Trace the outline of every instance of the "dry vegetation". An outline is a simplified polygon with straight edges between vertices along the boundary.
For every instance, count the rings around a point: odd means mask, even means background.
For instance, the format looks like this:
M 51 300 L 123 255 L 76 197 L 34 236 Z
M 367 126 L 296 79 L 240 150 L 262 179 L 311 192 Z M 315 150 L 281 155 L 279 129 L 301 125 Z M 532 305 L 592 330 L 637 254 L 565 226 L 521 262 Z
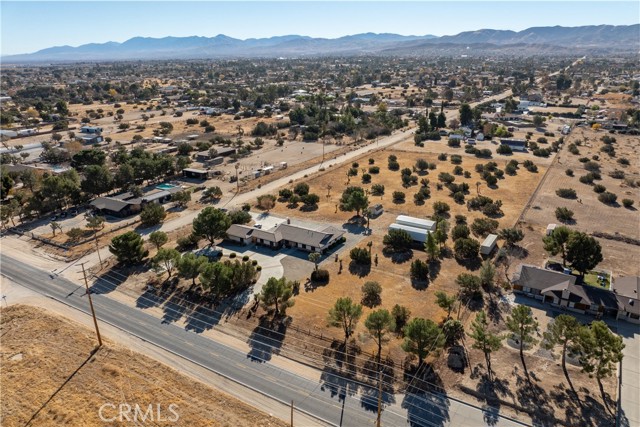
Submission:
M 2 364 L 1 379 L 3 394 L 1 406 L 1 416 L 3 427 L 24 426 L 35 413 L 31 426 L 102 426 L 97 410 L 106 402 L 138 403 L 145 408 L 149 404 L 160 403 L 164 411 L 170 403 L 178 404 L 179 425 L 248 426 L 284 426 L 284 423 L 252 408 L 246 404 L 217 390 L 213 390 L 146 357 L 108 343 L 91 356 L 94 343 L 93 332 L 64 319 L 27 306 L 13 306 L 2 310 Z M 155 425 L 169 425 L 174 423 L 158 421 Z M 169 418 L 172 413 L 164 413 Z

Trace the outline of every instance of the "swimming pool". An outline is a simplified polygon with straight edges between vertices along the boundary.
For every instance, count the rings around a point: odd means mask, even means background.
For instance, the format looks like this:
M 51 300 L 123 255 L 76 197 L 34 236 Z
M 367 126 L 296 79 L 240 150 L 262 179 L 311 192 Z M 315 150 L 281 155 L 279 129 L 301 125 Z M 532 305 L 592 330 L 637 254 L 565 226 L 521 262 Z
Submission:
M 168 184 L 164 183 L 156 186 L 157 189 L 164 190 L 168 190 L 177 187 L 176 185 Z

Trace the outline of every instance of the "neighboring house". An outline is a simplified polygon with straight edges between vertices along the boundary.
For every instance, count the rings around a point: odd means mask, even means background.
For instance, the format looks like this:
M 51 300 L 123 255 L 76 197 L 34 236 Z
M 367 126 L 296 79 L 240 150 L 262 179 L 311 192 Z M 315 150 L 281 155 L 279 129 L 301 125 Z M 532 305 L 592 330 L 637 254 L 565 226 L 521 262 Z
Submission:
M 105 197 L 98 197 L 90 203 L 94 210 L 98 211 L 100 214 L 114 216 L 122 218 L 134 215 L 141 211 L 145 204 L 154 203 L 163 204 L 171 200 L 172 194 L 182 190 L 179 186 L 164 190 L 153 190 L 140 197 L 136 197 L 130 192 L 123 193 L 115 196 Z
M 640 323 L 640 302 L 636 294 L 635 298 L 593 286 L 576 284 L 577 276 L 561 273 L 527 265 L 520 265 L 512 280 L 513 289 L 515 293 L 520 293 L 553 306 L 580 313 L 616 319 L 622 319 L 634 323 Z M 617 285 L 627 293 L 631 293 L 632 284 L 626 285 L 624 279 L 621 285 Z M 628 283 L 632 283 L 631 278 Z
M 640 276 L 628 276 L 615 279 L 611 288 L 618 298 L 620 307 L 619 318 L 625 317 L 627 321 L 635 323 L 640 323 L 640 303 L 639 299 L 640 289 Z
M 227 239 L 243 244 L 248 244 L 253 243 L 274 248 L 279 248 L 284 247 L 301 249 L 310 252 L 323 252 L 338 241 L 344 235 L 344 231 L 331 226 L 318 231 L 299 226 L 295 226 L 290 224 L 283 223 L 270 230 L 263 230 L 244 225 L 234 224 L 227 231 Z
M 103 128 L 99 127 L 91 126 L 82 126 L 80 129 L 80 133 L 85 134 L 94 134 L 99 135 L 103 132 Z
M 522 151 L 522 152 L 526 151 L 526 142 L 525 140 L 515 139 L 511 139 L 501 138 L 500 140 L 500 144 L 509 146 L 513 151 Z
M 184 177 L 189 178 L 204 180 L 208 179 L 209 177 L 209 170 L 190 168 L 186 168 L 182 171 Z
M 104 138 L 99 134 L 82 133 L 77 135 L 76 136 L 76 140 L 84 144 L 96 144 L 102 142 L 103 142 Z

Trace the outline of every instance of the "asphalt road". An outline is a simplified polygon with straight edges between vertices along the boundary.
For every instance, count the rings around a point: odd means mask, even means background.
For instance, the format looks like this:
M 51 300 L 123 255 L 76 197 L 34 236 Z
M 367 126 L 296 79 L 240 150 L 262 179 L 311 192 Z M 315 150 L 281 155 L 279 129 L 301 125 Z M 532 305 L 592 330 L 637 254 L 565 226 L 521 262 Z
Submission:
M 260 346 L 254 343 L 251 353 L 246 354 L 170 323 L 165 323 L 141 310 L 129 307 L 102 294 L 93 294 L 93 300 L 99 320 L 110 324 L 138 337 L 285 404 L 294 401 L 296 409 L 318 419 L 318 426 L 323 424 L 360 427 L 374 424 L 376 416 L 377 392 L 374 388 L 352 382 L 330 373 L 324 373 L 320 383 L 297 375 L 272 365 L 268 361 L 269 346 Z M 481 426 L 491 420 L 494 426 L 515 426 L 522 425 L 457 401 L 436 394 L 424 393 L 404 395 L 383 393 L 383 401 L 387 403 L 383 412 L 382 423 L 386 426 Z M 2 254 L 0 259 L 2 267 L 1 274 L 19 284 L 85 312 L 88 308 L 84 287 L 28 265 Z

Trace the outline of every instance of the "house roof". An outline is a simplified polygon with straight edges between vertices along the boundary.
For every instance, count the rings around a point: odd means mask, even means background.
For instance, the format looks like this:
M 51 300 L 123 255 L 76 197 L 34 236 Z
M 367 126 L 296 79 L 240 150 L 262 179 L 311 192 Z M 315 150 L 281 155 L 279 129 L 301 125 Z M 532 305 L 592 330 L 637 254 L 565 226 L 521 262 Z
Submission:
M 513 281 L 514 283 L 524 287 L 528 287 L 533 289 L 544 290 L 552 286 L 564 283 L 568 281 L 570 284 L 574 284 L 576 280 L 575 276 L 527 265 L 521 265 L 515 279 Z
M 640 298 L 640 276 L 628 276 L 624 277 L 621 277 L 615 280 L 612 288 L 614 292 L 622 296 L 631 298 L 636 299 Z
M 301 244 L 308 245 L 306 246 L 320 247 L 325 245 L 335 236 L 344 234 L 343 231 L 331 226 L 326 228 L 321 231 L 316 231 L 309 229 L 288 224 L 280 224 L 275 231 L 281 233 L 283 239 Z
M 226 233 L 229 237 L 247 238 L 252 235 L 253 231 L 256 231 L 257 229 L 247 226 L 239 224 L 232 224 Z
M 252 235 L 254 237 L 257 239 L 262 239 L 271 242 L 276 243 L 282 240 L 282 235 L 279 231 L 279 227 L 275 227 L 277 228 L 273 230 L 267 230 L 255 229 Z
M 511 139 L 500 139 L 500 143 L 512 146 L 519 146 L 523 147 L 526 145 L 526 141 L 525 140 Z
M 106 210 L 114 212 L 119 212 L 128 206 L 136 204 L 129 200 L 121 200 L 113 198 L 107 197 L 98 197 L 89 204 L 97 209 L 102 210 Z

